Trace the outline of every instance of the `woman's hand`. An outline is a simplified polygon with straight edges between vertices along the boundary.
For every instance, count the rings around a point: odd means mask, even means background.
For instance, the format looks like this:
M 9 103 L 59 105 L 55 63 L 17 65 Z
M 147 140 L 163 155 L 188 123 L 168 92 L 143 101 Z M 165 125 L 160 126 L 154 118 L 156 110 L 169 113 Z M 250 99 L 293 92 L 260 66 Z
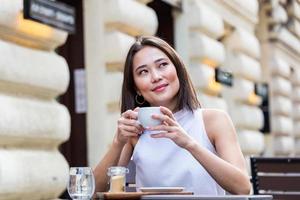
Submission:
M 128 110 L 121 114 L 121 116 L 118 120 L 117 131 L 115 138 L 115 141 L 118 143 L 125 145 L 131 137 L 137 137 L 141 134 L 143 130 L 142 126 L 138 123 L 137 118 L 138 114 L 137 112 L 139 108 L 138 107 L 133 110 Z
M 186 132 L 178 123 L 174 117 L 173 113 L 167 108 L 161 106 L 160 109 L 163 114 L 164 115 L 153 115 L 152 117 L 155 119 L 161 120 L 163 122 L 162 125 L 160 125 L 153 127 L 149 127 L 148 130 L 157 130 L 162 132 L 156 134 L 152 134 L 151 137 L 156 138 L 169 138 L 179 146 L 186 149 L 191 145 L 193 145 L 196 141 L 186 133 Z

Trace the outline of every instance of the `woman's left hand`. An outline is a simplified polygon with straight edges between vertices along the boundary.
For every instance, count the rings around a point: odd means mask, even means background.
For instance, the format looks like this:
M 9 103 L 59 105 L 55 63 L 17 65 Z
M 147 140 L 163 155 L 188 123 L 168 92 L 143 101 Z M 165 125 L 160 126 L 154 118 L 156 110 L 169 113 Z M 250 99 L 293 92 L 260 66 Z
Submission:
M 179 146 L 186 149 L 187 148 L 191 145 L 195 143 L 195 140 L 186 133 L 186 132 L 179 124 L 176 120 L 173 114 L 168 108 L 164 107 L 161 106 L 160 109 L 162 113 L 162 115 L 155 115 L 151 116 L 155 119 L 161 120 L 163 123 L 160 125 L 152 127 L 146 128 L 149 130 L 161 131 L 161 132 L 154 134 L 151 135 L 151 137 L 156 138 L 169 138 Z

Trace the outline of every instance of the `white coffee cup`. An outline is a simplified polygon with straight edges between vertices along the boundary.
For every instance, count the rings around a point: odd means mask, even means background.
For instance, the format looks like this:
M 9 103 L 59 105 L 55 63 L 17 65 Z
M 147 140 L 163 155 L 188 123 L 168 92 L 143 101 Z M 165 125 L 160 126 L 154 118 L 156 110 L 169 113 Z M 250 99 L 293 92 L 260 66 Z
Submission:
M 141 125 L 145 128 L 147 127 L 151 127 L 159 125 L 162 123 L 161 120 L 156 119 L 152 118 L 152 115 L 155 114 L 161 115 L 160 107 L 140 107 L 138 111 L 138 120 Z

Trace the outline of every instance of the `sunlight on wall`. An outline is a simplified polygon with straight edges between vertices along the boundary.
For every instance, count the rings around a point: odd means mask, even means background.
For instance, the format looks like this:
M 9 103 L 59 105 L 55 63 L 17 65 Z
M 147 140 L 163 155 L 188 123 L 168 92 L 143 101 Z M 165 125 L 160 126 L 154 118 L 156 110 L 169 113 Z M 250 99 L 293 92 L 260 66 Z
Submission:
M 202 61 L 202 63 L 214 68 L 216 68 L 217 67 L 219 63 L 218 63 L 212 59 L 207 58 L 203 58 Z
M 253 93 L 250 94 L 248 98 L 248 102 L 252 105 L 257 105 L 261 104 L 261 100 L 262 101 L 260 97 L 253 92 Z
M 208 88 L 206 89 L 205 90 L 206 93 L 213 95 L 218 95 L 220 92 L 222 88 L 222 85 L 219 83 L 215 81 L 215 77 L 213 76 L 212 76 L 209 81 Z
M 17 20 L 17 27 L 16 25 L 17 30 L 26 34 L 34 36 L 39 38 L 46 39 L 51 39 L 53 36 L 54 32 L 53 28 L 50 27 L 34 21 L 30 20 L 23 19 L 23 14 L 21 11 L 18 15 Z

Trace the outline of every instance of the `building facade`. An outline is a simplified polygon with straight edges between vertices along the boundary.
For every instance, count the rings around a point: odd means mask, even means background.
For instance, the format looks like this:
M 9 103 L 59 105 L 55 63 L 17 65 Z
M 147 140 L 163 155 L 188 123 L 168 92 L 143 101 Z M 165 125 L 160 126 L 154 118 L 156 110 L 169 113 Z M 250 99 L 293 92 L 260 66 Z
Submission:
M 0 199 L 49 199 L 57 197 L 64 191 L 68 178 L 68 172 L 69 166 L 63 155 L 59 152 L 58 147 L 62 142 L 68 140 L 70 132 L 70 117 L 68 109 L 56 101 L 56 97 L 66 91 L 69 83 L 69 70 L 64 58 L 57 55 L 54 51 L 56 47 L 63 44 L 67 37 L 67 33 L 32 21 L 24 20 L 22 15 L 23 1 L 18 1 L 2 0 L 0 8 L 0 109 L 1 113 L 0 124 Z
M 189 71 L 200 101 L 204 108 L 215 108 L 224 110 L 230 115 L 236 128 L 241 148 L 246 159 L 251 155 L 280 155 L 291 156 L 300 155 L 300 2 L 296 0 L 178 0 L 174 1 L 162 0 L 84 0 L 82 4 L 82 10 L 77 11 L 83 15 L 83 27 L 79 29 L 83 36 L 84 63 L 83 74 L 85 81 L 86 106 L 82 111 L 86 114 L 85 123 L 86 142 L 76 144 L 86 146 L 87 165 L 94 167 L 106 152 L 116 131 L 116 122 L 120 115 L 119 110 L 124 61 L 128 49 L 138 35 L 158 35 L 172 44 L 182 57 Z M 57 197 L 65 190 L 68 177 L 68 163 L 58 149 L 60 144 L 74 136 L 71 121 L 75 118 L 71 107 L 63 105 L 57 97 L 66 92 L 69 84 L 73 84 L 75 74 L 70 69 L 64 57 L 57 54 L 55 50 L 66 42 L 67 33 L 45 25 L 22 19 L 22 0 L 2 0 L 0 8 L 0 109 L 3 113 L 0 118 L 0 199 L 49 199 Z M 260 85 L 268 95 L 263 95 L 258 91 Z

